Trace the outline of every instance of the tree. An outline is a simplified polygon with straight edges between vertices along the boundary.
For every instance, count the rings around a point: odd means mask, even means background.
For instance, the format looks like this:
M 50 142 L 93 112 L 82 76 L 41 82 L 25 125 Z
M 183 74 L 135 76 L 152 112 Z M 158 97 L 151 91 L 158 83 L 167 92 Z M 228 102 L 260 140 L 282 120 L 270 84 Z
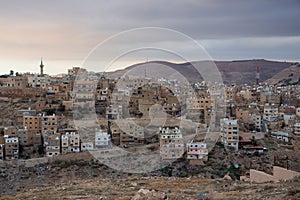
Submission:
M 14 71 L 12 70 L 10 70 L 10 76 L 13 76 L 14 75 Z

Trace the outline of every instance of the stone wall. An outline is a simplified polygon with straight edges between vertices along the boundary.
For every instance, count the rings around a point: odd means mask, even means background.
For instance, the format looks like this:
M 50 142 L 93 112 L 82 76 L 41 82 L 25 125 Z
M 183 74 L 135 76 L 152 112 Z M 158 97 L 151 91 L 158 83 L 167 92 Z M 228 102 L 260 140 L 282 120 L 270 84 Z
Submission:
M 250 181 L 253 182 L 259 183 L 271 181 L 289 180 L 292 179 L 297 176 L 300 176 L 300 173 L 295 171 L 289 170 L 276 166 L 274 166 L 273 169 L 273 175 L 268 174 L 261 171 L 250 169 Z

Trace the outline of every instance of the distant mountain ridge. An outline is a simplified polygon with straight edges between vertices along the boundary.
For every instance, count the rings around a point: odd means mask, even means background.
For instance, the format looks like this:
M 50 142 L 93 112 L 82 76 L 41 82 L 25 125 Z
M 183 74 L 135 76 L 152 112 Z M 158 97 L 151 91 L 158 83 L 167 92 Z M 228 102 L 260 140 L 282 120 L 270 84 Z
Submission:
M 214 61 L 220 72 L 222 76 L 224 83 L 251 84 L 255 84 L 256 72 L 257 65 L 260 69 L 260 82 L 263 82 L 271 78 L 280 72 L 289 67 L 297 63 L 289 62 L 272 61 L 261 59 L 256 59 L 254 60 L 248 60 L 226 61 Z M 205 64 L 211 61 L 199 61 L 182 63 L 178 64 L 164 61 L 153 61 L 146 63 L 140 63 L 132 65 L 124 69 L 108 73 L 109 78 L 115 78 L 119 77 L 138 66 L 147 64 L 150 68 L 152 63 L 156 63 L 165 65 L 177 71 L 187 78 L 189 82 L 197 82 L 203 80 L 201 76 L 192 64 L 198 65 Z

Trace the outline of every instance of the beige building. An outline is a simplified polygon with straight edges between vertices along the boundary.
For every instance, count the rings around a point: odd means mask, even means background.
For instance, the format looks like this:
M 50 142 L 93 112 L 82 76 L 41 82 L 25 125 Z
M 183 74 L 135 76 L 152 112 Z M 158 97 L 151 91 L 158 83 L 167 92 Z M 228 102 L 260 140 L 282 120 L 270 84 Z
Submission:
M 23 127 L 23 116 L 27 116 L 26 115 L 28 116 L 33 115 L 31 116 L 36 115 L 36 110 L 33 110 L 30 108 L 26 109 L 19 110 L 18 109 L 16 118 L 17 123 L 17 126 L 22 127 Z
M 185 148 L 183 139 L 182 134 L 163 134 L 161 135 L 160 136 L 160 153 L 162 160 L 168 160 L 177 159 L 182 157 L 185 151 Z
M 239 127 L 237 121 L 238 120 L 230 120 L 226 118 L 220 120 L 221 128 L 221 141 L 224 145 L 224 146 L 233 148 L 236 150 L 238 150 L 239 134 Z
M 93 142 L 82 142 L 80 143 L 81 145 L 81 151 L 89 151 L 94 149 L 94 145 Z
M 45 89 L 50 85 L 51 81 L 51 79 L 49 75 L 41 75 L 35 74 L 33 75 L 28 77 L 28 83 L 29 87 L 36 88 L 41 88 Z
M 279 107 L 275 106 L 275 104 L 265 104 L 263 112 L 263 119 L 267 120 L 268 121 L 272 120 L 272 118 L 277 118 L 278 116 L 278 108 Z
M 28 114 L 30 115 L 23 115 L 23 128 L 27 128 L 30 131 L 41 132 L 42 130 L 41 120 L 41 116 L 39 115 L 34 115 Z
M 41 124 L 42 134 L 50 133 L 55 132 L 57 132 L 59 127 L 59 125 L 60 117 L 55 115 L 54 113 L 52 116 L 47 116 L 45 115 L 41 116 Z
M 28 78 L 24 76 L 10 76 L 6 77 L 1 77 L 0 80 L 0 87 L 5 87 L 20 88 L 24 88 L 28 86 Z
M 73 129 L 65 129 L 60 132 L 62 132 L 61 137 L 61 150 L 62 154 L 64 154 L 72 152 L 80 152 L 80 136 L 77 130 Z
M 59 133 L 56 133 L 52 134 L 48 134 L 44 135 L 44 144 L 45 152 L 47 157 L 51 157 L 55 156 L 60 155 L 61 148 L 61 137 Z
M 130 147 L 138 145 L 144 144 L 144 134 L 143 127 L 137 126 L 138 125 L 133 125 L 128 123 L 127 126 L 124 127 L 124 130 L 121 130 L 120 135 L 120 146 L 123 147 Z
M 114 120 L 119 119 L 119 114 L 122 113 L 122 106 L 120 105 L 111 105 L 107 107 L 106 112 L 106 119 L 109 120 Z
M 248 123 L 249 123 L 249 110 L 245 110 L 245 109 L 238 108 L 237 110 L 236 108 L 236 118 L 239 122 Z

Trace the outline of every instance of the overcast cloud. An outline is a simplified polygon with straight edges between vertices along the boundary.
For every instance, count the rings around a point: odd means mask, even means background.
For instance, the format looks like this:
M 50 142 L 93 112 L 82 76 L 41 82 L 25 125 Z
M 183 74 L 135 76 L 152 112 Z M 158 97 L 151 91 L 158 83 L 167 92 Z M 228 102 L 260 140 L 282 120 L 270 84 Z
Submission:
M 37 0 L 17 1 L 9 1 L 1 1 L 0 12 L 0 73 L 8 73 L 11 68 L 17 71 L 38 71 L 39 57 L 44 57 L 47 73 L 60 73 L 75 65 L 79 65 L 93 47 L 107 38 L 122 31 L 134 28 L 154 26 L 173 29 L 188 35 L 203 45 L 214 60 L 230 60 L 260 58 L 279 60 L 299 61 L 300 43 L 300 1 L 282 1 L 278 0 L 270 1 L 255 0 L 251 1 L 230 0 L 218 1 L 187 0 L 183 1 L 175 0 L 142 2 L 137 0 L 127 1 L 66 0 L 42 1 Z

